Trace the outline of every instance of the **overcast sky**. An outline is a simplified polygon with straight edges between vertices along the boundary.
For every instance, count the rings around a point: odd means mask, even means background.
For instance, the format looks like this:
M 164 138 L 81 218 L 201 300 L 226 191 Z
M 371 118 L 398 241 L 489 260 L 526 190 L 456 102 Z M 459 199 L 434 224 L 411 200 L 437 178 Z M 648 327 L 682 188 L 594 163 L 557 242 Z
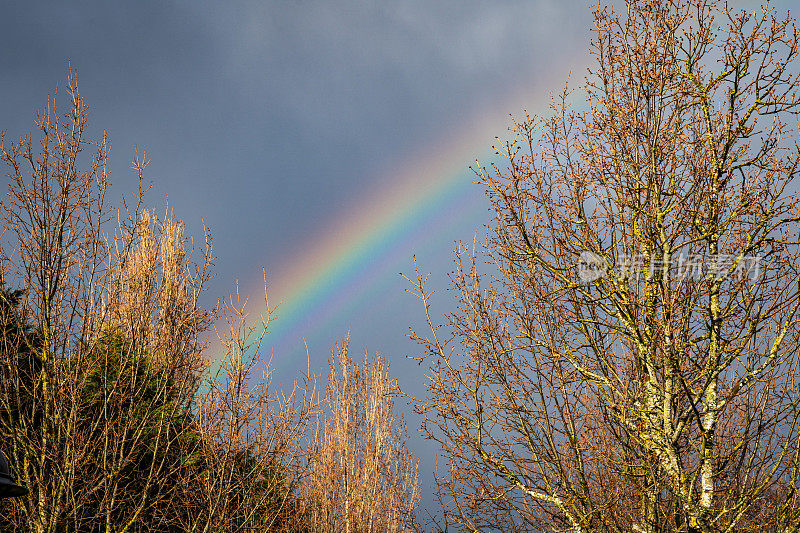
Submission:
M 549 0 L 487 2 L 455 1 L 370 2 L 283 1 L 252 2 L 6 3 L 0 16 L 0 129 L 14 139 L 31 129 L 35 115 L 58 84 L 65 83 L 68 58 L 78 72 L 80 89 L 90 107 L 91 134 L 106 130 L 113 141 L 111 175 L 114 198 L 135 189 L 135 176 L 128 170 L 135 145 L 146 149 L 151 161 L 147 177 L 155 183 L 148 202 L 161 212 L 168 202 L 193 236 L 201 236 L 202 220 L 213 231 L 217 271 L 205 303 L 230 293 L 237 278 L 244 287 L 256 286 L 263 266 L 268 270 L 290 264 L 306 244 L 317 241 L 346 214 L 361 209 L 365 198 L 377 198 L 403 168 L 436 158 L 437 150 L 463 134 L 470 140 L 460 167 L 466 184 L 473 179 L 467 168 L 475 158 L 488 158 L 495 135 L 505 139 L 508 113 L 518 115 L 524 106 L 538 113 L 547 91 L 558 90 L 572 69 L 574 79 L 582 79 L 591 27 L 589 2 Z M 409 270 L 414 253 L 438 292 L 434 312 L 447 311 L 446 275 L 454 242 L 482 235 L 488 206 L 479 187 L 468 185 L 443 216 L 426 215 L 424 232 L 409 226 L 389 251 L 376 246 L 368 276 L 345 280 L 349 291 L 326 303 L 331 311 L 305 331 L 301 326 L 281 359 L 279 379 L 288 383 L 307 360 L 297 349 L 305 336 L 314 367 L 323 368 L 333 340 L 351 330 L 353 349 L 384 352 L 400 385 L 416 395 L 424 391 L 424 369 L 404 357 L 420 352 L 405 336 L 409 325 L 421 326 L 424 315 L 397 272 Z M 417 439 L 417 419 L 405 412 L 420 460 L 425 503 L 430 505 L 434 447 Z

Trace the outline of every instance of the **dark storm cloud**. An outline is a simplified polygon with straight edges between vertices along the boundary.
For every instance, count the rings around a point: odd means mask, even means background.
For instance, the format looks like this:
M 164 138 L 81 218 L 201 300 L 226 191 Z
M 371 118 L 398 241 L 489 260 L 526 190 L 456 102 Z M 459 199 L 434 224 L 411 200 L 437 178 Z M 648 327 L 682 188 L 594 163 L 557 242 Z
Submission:
M 107 129 L 114 143 L 114 181 L 120 193 L 131 188 L 127 167 L 134 143 L 148 148 L 153 161 L 149 173 L 156 181 L 155 199 L 168 193 L 177 213 L 196 226 L 202 213 L 214 230 L 225 275 L 228 260 L 253 266 L 271 258 L 269 251 L 301 238 L 355 198 L 366 180 L 380 179 L 381 171 L 399 164 L 426 143 L 434 142 L 465 117 L 529 79 L 534 71 L 581 47 L 585 38 L 563 39 L 567 34 L 585 31 L 588 11 L 577 18 L 554 2 L 456 3 L 287 2 L 238 3 L 17 3 L 6 7 L 0 25 L 3 112 L 1 128 L 14 135 L 29 129 L 34 110 L 64 77 L 67 57 L 79 71 L 80 83 L 92 109 L 92 126 Z

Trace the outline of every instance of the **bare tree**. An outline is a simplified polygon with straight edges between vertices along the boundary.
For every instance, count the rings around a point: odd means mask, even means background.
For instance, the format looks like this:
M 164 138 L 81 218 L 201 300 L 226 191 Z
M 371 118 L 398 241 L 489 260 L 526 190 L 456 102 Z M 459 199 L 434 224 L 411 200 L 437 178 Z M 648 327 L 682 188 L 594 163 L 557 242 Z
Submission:
M 0 297 L 0 444 L 31 493 L 4 504 L 0 527 L 40 533 L 79 531 L 275 531 L 292 510 L 299 438 L 305 435 L 307 397 L 293 393 L 286 398 L 270 388 L 269 366 L 260 380 L 251 376 L 257 361 L 248 350 L 254 328 L 247 325 L 242 308 L 231 304 L 222 310 L 231 328 L 224 336 L 221 373 L 211 376 L 206 369 L 220 355 L 207 353 L 204 338 L 217 311 L 203 308 L 198 301 L 211 276 L 211 239 L 207 231 L 198 260 L 181 221 L 168 216 L 160 217 L 144 208 L 142 182 L 147 160 L 144 153 L 132 163 L 141 185 L 135 200 L 114 211 L 106 203 L 109 140 L 85 140 L 88 108 L 79 93 L 74 72 L 70 69 L 67 86 L 69 112 L 58 114 L 55 95 L 37 119 L 38 145 L 28 135 L 17 142 L 2 139 L 0 154 L 10 180 L 9 196 L 1 205 L 5 232 Z
M 783 122 L 798 113 L 797 36 L 793 20 L 768 8 L 736 13 L 717 0 L 665 1 L 629 0 L 622 14 L 598 7 L 595 13 L 594 65 L 582 87 L 587 106 L 571 108 L 576 95 L 566 89 L 552 101 L 552 117 L 525 117 L 512 127 L 514 138 L 496 149 L 506 160 L 502 166 L 476 169 L 492 203 L 495 219 L 482 255 L 459 247 L 453 283 L 461 302 L 442 330 L 427 315 L 431 333 L 421 338 L 431 363 L 430 395 L 421 404 L 428 436 L 440 442 L 448 465 L 438 482 L 446 520 L 470 530 L 493 527 L 505 531 L 799 531 L 800 391 L 794 379 L 798 370 L 798 207 L 791 188 L 798 164 L 797 130 Z M 418 274 L 413 289 L 430 309 L 424 277 Z M 483 260 L 490 264 L 489 274 L 481 274 Z
M 13 527 L 39 532 L 99 530 L 114 531 L 154 530 L 153 510 L 172 496 L 170 480 L 183 466 L 176 447 L 192 426 L 185 418 L 197 389 L 197 375 L 203 367 L 201 333 L 209 327 L 211 314 L 197 303 L 210 275 L 210 239 L 207 234 L 201 261 L 195 264 L 180 222 L 166 218 L 161 220 L 141 208 L 141 187 L 135 206 L 116 217 L 119 223 L 114 229 L 114 212 L 106 203 L 109 140 L 90 141 L 85 138 L 88 108 L 79 93 L 74 72 L 70 70 L 66 89 L 69 105 L 67 113 L 59 114 L 56 94 L 37 118 L 38 143 L 29 135 L 16 142 L 3 140 L 0 153 L 10 179 L 9 194 L 1 209 L 7 239 L 3 251 L 3 282 L 22 288 L 14 302 L 17 308 L 5 318 L 19 322 L 12 335 L 4 337 L 0 405 L 3 440 L 22 479 L 31 489 L 29 495 L 18 502 Z M 144 155 L 133 162 L 141 184 L 146 161 Z
M 332 351 L 325 399 L 308 452 L 308 470 L 302 488 L 308 530 L 315 532 L 341 531 L 349 533 L 385 532 L 402 533 L 415 530 L 415 509 L 419 495 L 417 463 L 406 443 L 405 425 L 394 414 L 394 397 L 398 391 L 395 382 L 388 376 L 388 362 L 377 353 L 370 361 L 365 351 L 362 363 L 354 362 L 349 353 L 349 336 Z
M 197 411 L 197 418 L 202 444 L 199 454 L 203 468 L 183 479 L 182 506 L 195 509 L 179 527 L 181 531 L 223 532 L 232 531 L 300 531 L 303 522 L 301 505 L 297 493 L 309 437 L 308 429 L 318 406 L 316 380 L 308 373 L 287 393 L 273 386 L 271 361 L 262 361 L 260 355 L 263 338 L 275 315 L 267 296 L 265 275 L 265 297 L 266 313 L 255 323 L 250 323 L 245 311 L 247 300 L 240 299 L 238 291 L 223 304 L 222 309 L 227 329 L 219 333 L 222 347 L 218 368 L 213 377 L 204 383 L 205 391 Z

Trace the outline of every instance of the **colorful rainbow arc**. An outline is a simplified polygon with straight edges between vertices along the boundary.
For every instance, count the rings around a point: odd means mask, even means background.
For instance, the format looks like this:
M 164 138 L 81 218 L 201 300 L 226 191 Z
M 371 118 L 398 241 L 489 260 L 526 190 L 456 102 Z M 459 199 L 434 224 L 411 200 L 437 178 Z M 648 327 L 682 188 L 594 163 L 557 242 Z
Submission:
M 279 302 L 276 320 L 271 324 L 266 345 L 280 346 L 287 340 L 298 341 L 312 333 L 299 327 L 307 321 L 309 311 L 318 313 L 332 301 L 343 298 L 356 275 L 360 279 L 376 267 L 374 258 L 390 253 L 396 243 L 407 238 L 415 219 L 443 211 L 452 212 L 460 207 L 457 203 L 465 198 L 464 192 L 473 186 L 473 174 L 467 169 L 472 161 L 491 157 L 490 146 L 495 135 L 503 139 L 509 125 L 509 113 L 521 113 L 523 109 L 545 114 L 550 98 L 549 90 L 563 85 L 567 70 L 553 72 L 502 100 L 501 104 L 472 117 L 455 135 L 450 135 L 416 158 L 414 164 L 380 182 L 388 185 L 359 197 L 328 230 L 321 233 L 314 242 L 307 243 L 276 269 L 268 270 L 267 275 L 270 303 Z M 250 295 L 250 317 L 264 312 L 263 285 L 260 281 L 243 294 Z M 221 347 L 213 340 L 209 353 L 218 354 Z M 485 209 L 485 205 L 471 209 Z

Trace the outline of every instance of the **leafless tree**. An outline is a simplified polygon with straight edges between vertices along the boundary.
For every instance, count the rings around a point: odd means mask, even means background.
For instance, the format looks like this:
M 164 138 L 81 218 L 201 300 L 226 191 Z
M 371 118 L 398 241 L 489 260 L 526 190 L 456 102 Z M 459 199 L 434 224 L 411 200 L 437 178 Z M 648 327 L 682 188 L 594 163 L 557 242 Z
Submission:
M 0 446 L 10 457 L 20 480 L 31 489 L 26 497 L 3 502 L 0 528 L 40 533 L 104 531 L 129 532 L 328 531 L 342 527 L 347 531 L 400 531 L 414 524 L 414 510 L 418 497 L 417 464 L 405 444 L 405 428 L 392 411 L 396 385 L 388 376 L 388 363 L 379 356 L 358 366 L 349 359 L 346 342 L 336 353 L 324 398 L 309 370 L 287 391 L 273 385 L 270 361 L 261 360 L 262 342 L 275 314 L 263 286 L 267 313 L 252 323 L 237 292 L 214 309 L 204 309 L 199 300 L 212 274 L 211 238 L 207 230 L 198 255 L 182 223 L 168 212 L 163 217 L 145 207 L 143 181 L 148 158 L 137 153 L 132 166 L 141 186 L 133 199 L 115 210 L 106 203 L 109 140 L 89 141 L 85 138 L 88 110 L 71 69 L 67 85 L 69 112 L 59 115 L 55 95 L 37 119 L 38 145 L 29 137 L 0 143 L 0 157 L 6 166 L 11 188 L 1 210 L 5 230 L 0 269 Z M 216 351 L 205 340 L 216 319 L 224 320 Z
M 210 324 L 210 313 L 198 304 L 198 298 L 210 276 L 210 239 L 208 235 L 200 264 L 193 264 L 180 221 L 161 219 L 142 209 L 140 200 L 120 217 L 115 231 L 112 226 L 115 212 L 106 203 L 109 140 L 89 141 L 85 138 L 88 109 L 79 92 L 73 70 L 67 81 L 68 113 L 59 114 L 56 95 L 37 119 L 38 143 L 29 135 L 16 142 L 3 140 L 0 153 L 10 179 L 9 195 L 1 207 L 8 245 L 3 251 L 3 281 L 23 289 L 19 310 L 21 334 L 4 338 L 2 388 L 3 440 L 22 479 L 32 490 L 19 502 L 16 527 L 42 532 L 96 529 L 123 531 L 138 530 L 159 503 L 169 499 L 172 488 L 164 481 L 182 467 L 174 449 L 189 426 L 180 422 L 196 392 L 197 374 L 203 368 L 201 334 Z M 140 181 L 146 162 L 144 155 L 133 162 Z
M 74 72 L 70 70 L 66 90 L 69 109 L 63 116 L 56 108 L 57 94 L 37 118 L 38 140 L 1 141 L 0 154 L 10 180 L 9 197 L 1 203 L 5 235 L 2 259 L 2 341 L 0 345 L 0 443 L 30 494 L 6 503 L 1 526 L 40 533 L 63 531 L 218 531 L 275 529 L 293 489 L 285 470 L 293 460 L 296 427 L 303 423 L 303 399 L 281 398 L 269 388 L 268 368 L 262 380 L 250 379 L 255 361 L 247 361 L 240 342 L 245 326 L 241 308 L 226 307 L 230 328 L 222 355 L 207 353 L 205 338 L 217 310 L 204 309 L 198 301 L 212 274 L 211 240 L 207 231 L 198 261 L 180 220 L 144 209 L 142 182 L 147 160 L 143 152 L 132 164 L 141 184 L 134 201 L 115 211 L 107 204 L 109 140 L 89 141 L 85 138 L 88 109 L 79 92 Z M 209 357 L 223 357 L 222 380 L 208 374 Z
M 800 390 L 794 380 L 798 369 L 798 207 L 792 189 L 799 159 L 795 118 L 798 110 L 797 35 L 793 20 L 769 7 L 737 13 L 717 0 L 663 1 L 629 0 L 621 13 L 597 7 L 592 52 L 595 61 L 579 93 L 565 90 L 552 99 L 552 115 L 514 121 L 513 139 L 496 147 L 504 165 L 475 169 L 491 199 L 495 222 L 481 254 L 459 247 L 453 284 L 459 295 L 459 306 L 441 328 L 427 314 L 431 333 L 420 337 L 431 365 L 429 396 L 420 403 L 429 437 L 439 441 L 448 464 L 438 481 L 447 522 L 471 530 L 494 528 L 506 531 L 799 531 L 800 523 L 798 493 Z M 424 275 L 412 280 L 415 292 L 430 309 Z M 584 95 L 585 106 L 570 105 Z
M 270 361 L 263 362 L 260 355 L 263 338 L 275 316 L 267 296 L 265 275 L 265 296 L 266 312 L 256 323 L 251 323 L 245 310 L 247 301 L 239 297 L 238 290 L 222 307 L 227 329 L 219 333 L 222 347 L 221 361 L 213 379 L 208 380 L 197 414 L 201 446 L 199 453 L 204 466 L 199 475 L 190 475 L 183 480 L 183 506 L 198 509 L 179 527 L 179 531 L 302 531 L 301 504 L 297 494 L 299 480 L 302 476 L 309 435 L 308 429 L 319 404 L 315 378 L 308 373 L 287 393 L 272 385 L 272 369 Z
M 407 445 L 405 426 L 394 414 L 394 397 L 398 391 L 395 381 L 388 376 L 388 362 L 378 354 L 370 360 L 365 352 L 362 363 L 353 360 L 349 353 L 349 336 L 332 351 L 325 399 L 308 452 L 308 469 L 302 491 L 308 530 L 314 532 L 342 531 L 348 533 L 386 532 L 401 533 L 415 530 L 415 509 L 419 496 L 417 463 Z

